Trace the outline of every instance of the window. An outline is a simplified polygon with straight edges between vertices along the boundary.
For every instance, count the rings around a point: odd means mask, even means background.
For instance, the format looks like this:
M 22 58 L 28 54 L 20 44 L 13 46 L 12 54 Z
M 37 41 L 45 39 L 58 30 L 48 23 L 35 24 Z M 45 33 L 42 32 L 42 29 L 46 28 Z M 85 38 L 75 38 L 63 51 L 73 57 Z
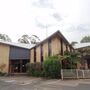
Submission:
M 61 55 L 63 55 L 63 43 L 62 38 L 60 44 L 61 42 Z
M 51 39 L 49 39 L 48 42 L 48 56 L 52 55 L 51 54 Z
M 34 48 L 34 62 L 36 62 L 36 48 Z
M 41 62 L 43 62 L 43 45 L 41 45 Z
M 68 45 L 66 45 L 66 51 L 68 51 Z

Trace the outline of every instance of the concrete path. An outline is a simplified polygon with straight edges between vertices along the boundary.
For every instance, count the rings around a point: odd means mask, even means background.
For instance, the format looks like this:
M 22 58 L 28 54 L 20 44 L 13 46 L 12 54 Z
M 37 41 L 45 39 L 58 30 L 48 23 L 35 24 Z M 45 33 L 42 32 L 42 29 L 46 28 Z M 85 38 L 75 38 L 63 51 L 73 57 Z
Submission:
M 84 80 L 63 80 L 65 81 L 54 79 L 48 80 L 44 79 L 31 77 L 23 76 L 18 76 L 16 77 L 0 77 L 0 90 L 90 90 L 90 79 L 86 80 L 88 79 Z

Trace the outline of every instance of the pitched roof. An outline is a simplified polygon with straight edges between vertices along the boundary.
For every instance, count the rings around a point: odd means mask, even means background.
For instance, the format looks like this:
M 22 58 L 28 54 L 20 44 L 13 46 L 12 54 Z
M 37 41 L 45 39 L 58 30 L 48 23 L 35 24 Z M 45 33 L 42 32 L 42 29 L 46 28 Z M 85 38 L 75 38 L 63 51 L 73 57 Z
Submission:
M 90 43 L 77 43 L 79 44 L 75 44 L 74 48 L 76 49 L 80 48 L 89 47 L 90 45 Z
M 1 40 L 0 39 L 0 43 L 3 44 L 4 44 L 17 47 L 28 49 L 32 48 L 32 47 L 36 45 L 34 44 L 27 44 L 19 43 L 9 42 Z
M 0 43 L 12 46 L 23 48 L 27 49 L 31 49 L 45 42 L 49 39 L 54 37 L 55 36 L 59 36 L 59 38 L 61 38 L 65 43 L 69 45 L 73 48 L 68 41 L 62 34 L 59 30 L 57 31 L 42 41 L 40 43 L 36 44 L 26 44 L 20 43 L 8 42 L 0 40 Z
M 69 45 L 73 48 L 66 38 L 62 35 L 62 34 L 59 30 L 57 31 L 42 41 L 33 47 L 31 49 L 35 47 L 40 45 L 41 44 L 45 42 L 49 39 L 54 37 L 55 36 L 59 36 L 65 43 Z

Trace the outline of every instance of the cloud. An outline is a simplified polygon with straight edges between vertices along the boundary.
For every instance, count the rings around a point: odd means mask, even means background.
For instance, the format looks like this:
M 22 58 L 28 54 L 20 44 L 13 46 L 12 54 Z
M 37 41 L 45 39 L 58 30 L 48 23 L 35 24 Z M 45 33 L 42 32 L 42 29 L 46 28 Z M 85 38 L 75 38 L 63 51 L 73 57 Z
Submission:
M 84 33 L 89 32 L 90 32 L 90 25 L 88 24 L 80 24 L 76 26 L 72 24 L 68 25 L 68 28 L 66 28 L 68 32 L 75 32 L 73 31 L 83 33 L 86 32 Z
M 83 38 L 82 37 L 90 35 L 90 25 L 88 24 L 80 24 L 77 26 L 71 25 L 67 28 L 63 30 L 65 31 L 61 31 L 65 33 L 63 33 L 64 35 L 70 42 L 74 41 L 81 42 L 79 41 Z M 72 37 L 72 38 L 71 39 L 71 37 Z
M 50 27 L 55 24 L 55 22 L 54 18 L 49 15 L 44 15 L 46 16 L 42 16 L 36 17 L 35 21 L 38 27 L 42 28 L 46 28 Z
M 56 24 L 62 20 L 63 20 L 59 12 L 58 13 L 54 7 L 53 0 L 33 0 L 32 4 L 36 9 L 37 10 L 39 11 L 37 12 L 41 14 L 35 16 L 35 22 L 37 23 L 35 23 L 38 27 L 43 28 L 47 28 L 52 26 Z M 40 8 L 37 8 L 38 7 Z
M 53 9 L 54 8 L 52 2 L 52 0 L 34 0 L 32 4 L 35 6 L 45 8 L 49 8 Z
M 90 32 L 90 25 L 88 24 L 81 24 L 75 29 L 82 32 Z
M 62 19 L 62 18 L 59 13 L 55 12 L 57 13 L 53 13 L 52 17 L 53 15 L 53 19 L 54 17 L 57 21 L 61 21 Z

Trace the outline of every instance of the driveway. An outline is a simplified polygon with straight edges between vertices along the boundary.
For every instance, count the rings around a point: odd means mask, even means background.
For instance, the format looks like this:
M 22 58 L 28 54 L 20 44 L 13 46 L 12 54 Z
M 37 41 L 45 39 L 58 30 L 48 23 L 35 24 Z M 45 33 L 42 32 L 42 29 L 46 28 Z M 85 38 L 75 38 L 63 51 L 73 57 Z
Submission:
M 49 80 L 38 78 L 28 77 L 24 76 L 21 76 L 17 77 L 0 77 L 0 90 L 90 90 L 90 80 L 89 79 L 87 80 L 65 80 L 65 81 L 54 79 Z

